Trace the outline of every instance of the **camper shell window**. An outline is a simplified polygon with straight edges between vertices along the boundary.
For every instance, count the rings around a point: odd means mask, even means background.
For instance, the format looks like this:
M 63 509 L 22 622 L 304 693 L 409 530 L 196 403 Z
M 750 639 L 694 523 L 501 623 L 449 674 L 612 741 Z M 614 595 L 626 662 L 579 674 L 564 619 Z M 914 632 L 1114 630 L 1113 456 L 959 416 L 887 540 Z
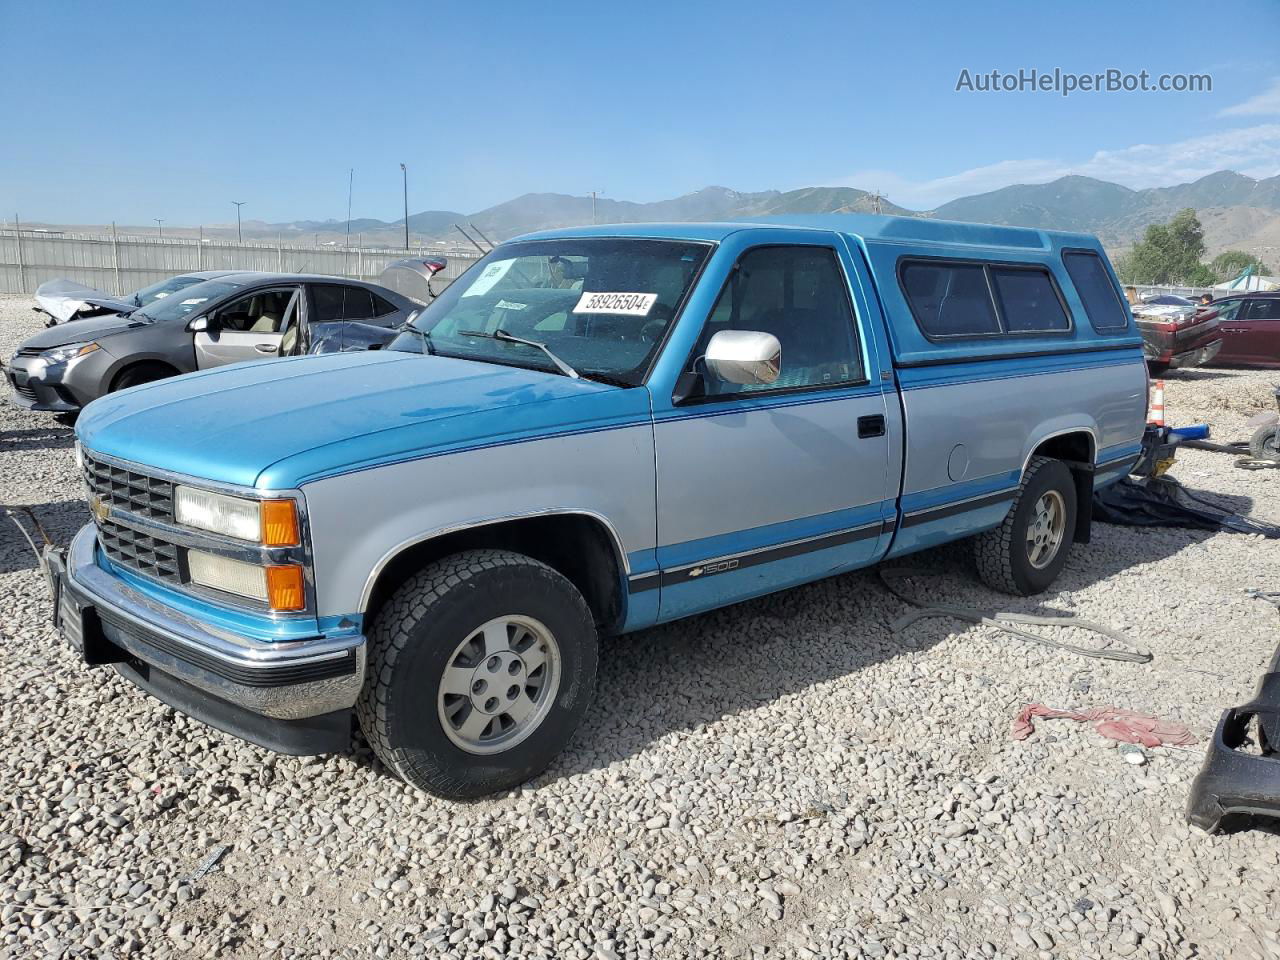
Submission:
M 1036 263 L 903 258 L 898 264 L 899 285 L 920 330 L 931 341 L 937 340 L 1069 334 L 1072 329 L 1071 315 L 1051 270 Z

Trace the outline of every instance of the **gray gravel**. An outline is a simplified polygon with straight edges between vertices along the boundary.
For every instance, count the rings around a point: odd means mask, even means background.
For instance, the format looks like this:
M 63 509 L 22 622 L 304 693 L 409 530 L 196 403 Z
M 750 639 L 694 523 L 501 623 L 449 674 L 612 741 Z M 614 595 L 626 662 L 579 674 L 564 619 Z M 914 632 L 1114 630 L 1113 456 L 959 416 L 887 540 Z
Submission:
M 1125 629 L 1157 655 L 1150 666 L 1084 659 L 950 620 L 923 621 L 896 636 L 887 625 L 906 611 L 868 570 L 604 644 L 598 699 L 573 747 L 533 785 L 480 803 L 452 804 L 415 793 L 380 769 L 363 747 L 327 760 L 280 758 L 209 730 L 144 697 L 109 671 L 80 668 L 53 638 L 45 589 L 25 546 L 7 526 L 0 539 L 0 957 L 86 956 L 714 958 L 729 957 L 1280 957 L 1280 839 L 1260 832 L 1213 839 L 1183 825 L 1183 804 L 1202 751 L 1155 749 L 1137 766 L 1085 724 L 1044 720 L 1026 743 L 1008 738 L 1020 702 L 1137 708 L 1183 722 L 1204 738 L 1224 706 L 1246 700 L 1278 639 L 1276 610 L 1246 597 L 1244 588 L 1280 589 L 1280 549 L 1251 536 L 1096 526 L 1094 544 L 1075 551 L 1057 590 L 1037 600 L 1010 601 L 978 586 L 962 548 L 933 551 L 912 561 L 935 575 L 904 586 L 943 602 L 1074 613 Z M 65 541 L 86 517 L 65 427 L 0 407 L 0 497 L 37 506 L 56 537 Z M 1273 374 L 1201 371 L 1168 377 L 1170 420 L 1208 418 L 1226 439 L 1268 402 Z M 1245 473 L 1217 454 L 1187 452 L 1174 470 L 1187 484 L 1254 516 L 1280 522 L 1280 472 Z M 0 299 L 0 356 L 39 326 L 25 298 Z

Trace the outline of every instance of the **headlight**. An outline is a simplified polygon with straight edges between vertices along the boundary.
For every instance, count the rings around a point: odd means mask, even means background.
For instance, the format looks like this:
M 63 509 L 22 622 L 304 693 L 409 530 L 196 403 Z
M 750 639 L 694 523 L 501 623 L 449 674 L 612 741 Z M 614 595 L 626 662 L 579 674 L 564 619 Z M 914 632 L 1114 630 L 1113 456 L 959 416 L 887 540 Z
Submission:
M 97 342 L 85 342 L 65 345 L 43 352 L 40 356 L 50 363 L 63 363 L 84 356 L 101 349 Z
M 296 505 L 292 499 L 256 500 L 225 495 L 178 484 L 175 489 L 174 509 L 176 522 L 195 528 L 269 546 L 294 546 L 300 543 L 299 528 Z
M 197 550 L 188 550 L 187 565 L 191 582 L 214 589 L 261 601 L 275 611 L 287 612 L 305 609 L 305 593 L 301 566 L 295 565 L 274 565 L 265 567 Z

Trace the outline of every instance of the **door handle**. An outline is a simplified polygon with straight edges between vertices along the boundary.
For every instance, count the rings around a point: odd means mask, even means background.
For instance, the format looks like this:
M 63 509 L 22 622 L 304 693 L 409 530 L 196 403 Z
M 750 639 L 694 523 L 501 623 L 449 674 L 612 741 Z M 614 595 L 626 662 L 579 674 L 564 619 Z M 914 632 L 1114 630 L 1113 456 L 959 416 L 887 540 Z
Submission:
M 264 343 L 260 343 L 255 345 L 254 349 L 258 352 L 263 353 L 277 353 L 279 348 L 277 344 Z
M 886 431 L 886 423 L 884 415 L 868 415 L 857 418 L 857 430 L 859 438 L 867 438 L 884 436 Z

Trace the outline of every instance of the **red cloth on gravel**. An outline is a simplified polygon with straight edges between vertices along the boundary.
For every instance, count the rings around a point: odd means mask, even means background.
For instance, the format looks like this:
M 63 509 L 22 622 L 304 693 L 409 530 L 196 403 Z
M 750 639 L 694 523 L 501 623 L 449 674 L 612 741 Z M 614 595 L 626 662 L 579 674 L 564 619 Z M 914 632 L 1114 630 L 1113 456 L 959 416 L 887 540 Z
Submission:
M 1093 722 L 1098 733 L 1120 742 L 1140 744 L 1149 748 L 1164 745 L 1186 746 L 1196 743 L 1195 738 L 1185 726 L 1153 716 L 1113 707 L 1103 707 L 1080 711 L 1062 710 L 1048 707 L 1042 704 L 1025 704 L 1011 725 L 1011 737 L 1016 740 L 1026 740 L 1034 731 L 1033 718 L 1066 718 L 1081 722 Z

